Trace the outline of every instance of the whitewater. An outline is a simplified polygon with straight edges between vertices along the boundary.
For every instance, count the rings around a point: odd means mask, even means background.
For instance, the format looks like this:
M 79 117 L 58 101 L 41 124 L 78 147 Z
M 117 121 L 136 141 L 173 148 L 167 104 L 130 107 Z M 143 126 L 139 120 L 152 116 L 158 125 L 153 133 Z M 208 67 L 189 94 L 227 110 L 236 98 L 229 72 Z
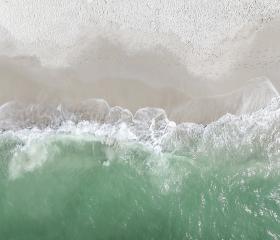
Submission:
M 278 0 L 203 1 L 197 0 L 167 2 L 159 0 L 112 1 L 52 0 L 45 2 L 16 0 L 8 2 L 0 0 L 0 239 L 9 240 L 143 239 L 152 240 L 211 239 L 280 240 L 280 50 L 280 5 Z

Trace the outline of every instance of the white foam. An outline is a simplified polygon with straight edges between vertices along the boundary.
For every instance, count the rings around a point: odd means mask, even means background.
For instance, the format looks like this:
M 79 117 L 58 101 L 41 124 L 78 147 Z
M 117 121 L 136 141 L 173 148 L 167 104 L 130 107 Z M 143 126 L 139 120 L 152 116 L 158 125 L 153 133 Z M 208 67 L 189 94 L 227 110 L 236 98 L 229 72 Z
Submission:
M 39 129 L 35 127 L 30 129 L 11 130 L 2 133 L 0 137 L 15 136 L 23 142 L 14 154 L 10 163 L 11 177 L 16 177 L 24 172 L 32 171 L 42 166 L 56 151 L 52 148 L 48 152 L 49 146 L 53 146 L 52 142 L 63 141 L 69 138 L 75 141 L 99 141 L 105 145 L 123 148 L 128 148 L 130 144 L 140 144 L 156 154 L 168 153 L 169 152 L 185 156 L 188 155 L 204 154 L 212 156 L 226 160 L 230 156 L 231 161 L 235 159 L 248 159 L 255 158 L 256 154 L 260 154 L 263 161 L 278 161 L 280 156 L 280 134 L 279 130 L 280 114 L 280 98 L 275 98 L 269 106 L 256 112 L 249 114 L 244 114 L 239 116 L 228 114 L 224 116 L 217 121 L 211 123 L 206 126 L 192 123 L 185 123 L 177 125 L 173 122 L 170 122 L 166 117 L 160 118 L 162 111 L 158 109 L 145 109 L 138 111 L 131 122 L 102 123 L 95 121 L 84 121 L 77 123 L 70 121 L 64 122 L 57 128 L 51 128 Z M 110 159 L 112 154 L 108 152 Z

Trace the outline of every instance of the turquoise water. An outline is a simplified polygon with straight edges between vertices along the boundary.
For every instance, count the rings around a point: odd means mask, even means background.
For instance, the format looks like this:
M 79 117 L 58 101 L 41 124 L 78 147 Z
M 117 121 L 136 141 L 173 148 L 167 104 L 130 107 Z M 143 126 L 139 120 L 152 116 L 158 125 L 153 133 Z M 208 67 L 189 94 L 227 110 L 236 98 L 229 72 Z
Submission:
M 259 130 L 253 143 L 249 144 L 224 145 L 220 147 L 208 145 L 203 150 L 198 150 L 196 141 L 176 145 L 169 144 L 171 150 L 160 151 L 135 141 L 118 141 L 109 143 L 88 134 L 84 135 L 57 133 L 28 137 L 24 134 L 3 132 L 0 136 L 0 164 L 1 169 L 0 184 L 0 239 L 10 240 L 89 239 L 236 239 L 280 239 L 280 167 L 278 155 L 270 154 L 268 139 L 264 140 Z M 280 149 L 273 149 L 274 153 Z M 267 138 L 272 137 L 271 133 Z

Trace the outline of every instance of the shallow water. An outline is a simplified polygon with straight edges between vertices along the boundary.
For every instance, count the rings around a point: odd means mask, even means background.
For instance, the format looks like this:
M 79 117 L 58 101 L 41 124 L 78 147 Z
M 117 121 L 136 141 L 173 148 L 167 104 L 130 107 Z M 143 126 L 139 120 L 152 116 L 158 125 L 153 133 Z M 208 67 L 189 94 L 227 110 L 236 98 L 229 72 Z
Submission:
M 280 239 L 280 206 L 279 99 L 274 99 L 270 106 L 256 113 L 239 117 L 228 115 L 206 126 L 188 123 L 177 125 L 165 118 L 153 117 L 145 112 L 134 117 L 132 121 L 106 124 L 93 121 L 67 122 L 56 128 L 33 128 L 3 131 L 0 136 L 1 176 L 0 181 L 1 194 L 0 199 L 0 232 L 3 239 L 196 239 Z

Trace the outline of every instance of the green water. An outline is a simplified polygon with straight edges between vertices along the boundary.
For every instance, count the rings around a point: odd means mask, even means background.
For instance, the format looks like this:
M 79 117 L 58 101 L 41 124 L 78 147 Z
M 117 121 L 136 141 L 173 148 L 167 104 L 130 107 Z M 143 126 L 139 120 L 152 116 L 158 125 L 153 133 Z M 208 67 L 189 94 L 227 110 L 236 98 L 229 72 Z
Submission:
M 15 137 L 1 136 L 0 141 L 0 240 L 55 240 L 120 239 L 152 239 L 156 240 L 171 239 L 255 239 L 280 239 L 280 169 L 278 160 L 265 158 L 261 151 L 249 155 L 237 150 L 231 154 L 221 151 L 216 154 L 199 153 L 191 154 L 186 151 L 177 151 L 159 154 L 139 144 L 109 145 L 94 140 L 63 136 L 56 136 L 36 141 L 24 147 L 25 143 Z

